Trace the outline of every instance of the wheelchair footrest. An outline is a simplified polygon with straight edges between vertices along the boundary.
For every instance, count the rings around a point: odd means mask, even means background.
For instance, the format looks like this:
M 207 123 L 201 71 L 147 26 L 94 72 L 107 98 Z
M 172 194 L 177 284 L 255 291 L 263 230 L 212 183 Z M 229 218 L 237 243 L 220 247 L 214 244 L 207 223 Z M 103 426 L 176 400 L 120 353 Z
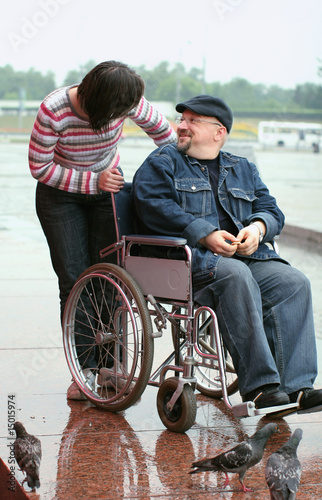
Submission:
M 250 401 L 242 403 L 232 406 L 232 411 L 235 418 L 242 418 L 255 415 L 254 410 L 256 409 L 255 405 L 252 401 Z
M 232 409 L 233 415 L 237 418 L 246 418 L 244 417 L 263 415 L 272 414 L 280 416 L 292 413 L 297 412 L 298 408 L 298 403 L 291 403 L 286 405 L 282 405 L 269 407 L 258 409 L 255 406 L 254 402 L 250 401 L 233 406 Z
M 318 405 L 320 406 L 311 407 L 313 408 L 303 409 L 298 411 L 298 414 L 302 414 L 318 412 L 322 411 L 322 405 Z

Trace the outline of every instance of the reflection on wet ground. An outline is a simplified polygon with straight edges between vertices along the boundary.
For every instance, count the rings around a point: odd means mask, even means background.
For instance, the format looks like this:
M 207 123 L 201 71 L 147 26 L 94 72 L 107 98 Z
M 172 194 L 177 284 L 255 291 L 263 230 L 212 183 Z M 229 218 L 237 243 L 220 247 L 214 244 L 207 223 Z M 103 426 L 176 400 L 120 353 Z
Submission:
M 320 483 L 322 460 L 321 418 L 319 414 L 295 415 L 282 419 L 275 419 L 281 432 L 271 437 L 265 450 L 263 460 L 247 472 L 244 483 L 253 489 L 252 493 L 242 493 L 237 475 L 231 475 L 230 485 L 224 488 L 225 476 L 220 473 L 203 473 L 192 476 L 188 474 L 192 463 L 195 459 L 212 456 L 231 447 L 237 442 L 252 434 L 270 420 L 266 417 L 236 420 L 221 401 L 214 401 L 199 395 L 196 424 L 185 434 L 176 434 L 162 428 L 155 409 L 155 388 L 148 388 L 136 406 L 120 414 L 107 413 L 92 407 L 89 403 L 67 402 L 63 394 L 20 397 L 18 417 L 25 422 L 30 432 L 38 434 L 41 440 L 44 454 L 41 469 L 41 486 L 37 493 L 27 494 L 31 499 L 113 499 L 117 498 L 144 499 L 160 498 L 169 499 L 190 499 L 221 498 L 225 499 L 268 498 L 268 491 L 265 481 L 264 470 L 267 457 L 287 440 L 297 426 L 303 429 L 304 437 L 297 453 L 302 464 L 302 484 L 297 499 L 322 498 L 322 487 Z M 1 453 L 5 460 L 5 437 L 0 441 Z M 23 475 L 16 469 L 16 479 L 21 482 Z M 31 415 L 34 408 L 38 410 Z

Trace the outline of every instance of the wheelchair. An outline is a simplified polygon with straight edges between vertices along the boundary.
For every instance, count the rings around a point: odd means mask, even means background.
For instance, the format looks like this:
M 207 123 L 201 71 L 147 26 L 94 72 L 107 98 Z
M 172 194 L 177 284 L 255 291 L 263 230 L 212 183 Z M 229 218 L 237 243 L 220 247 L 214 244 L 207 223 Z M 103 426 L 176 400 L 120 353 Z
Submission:
M 211 398 L 222 398 L 235 417 L 239 418 L 276 412 L 279 407 L 256 409 L 253 402 L 241 403 L 233 406 L 228 398 L 238 390 L 238 381 L 231 358 L 222 341 L 215 312 L 211 308 L 194 304 L 192 288 L 191 249 L 181 237 L 143 236 L 133 234 L 133 219 L 131 203 L 131 183 L 126 183 L 123 189 L 112 198 L 117 241 L 99 253 L 102 258 L 116 251 L 117 263 L 99 263 L 88 268 L 77 280 L 68 298 L 63 319 L 63 340 L 65 355 L 72 377 L 86 398 L 100 409 L 115 412 L 123 411 L 136 404 L 148 385 L 158 387 L 157 408 L 160 419 L 166 428 L 173 432 L 184 433 L 194 424 L 197 412 L 196 391 Z M 154 345 L 167 329 L 174 349 L 158 367 L 153 367 Z M 152 257 L 146 257 L 141 250 L 147 247 L 181 249 L 184 259 Z M 293 408 L 295 404 L 282 407 Z

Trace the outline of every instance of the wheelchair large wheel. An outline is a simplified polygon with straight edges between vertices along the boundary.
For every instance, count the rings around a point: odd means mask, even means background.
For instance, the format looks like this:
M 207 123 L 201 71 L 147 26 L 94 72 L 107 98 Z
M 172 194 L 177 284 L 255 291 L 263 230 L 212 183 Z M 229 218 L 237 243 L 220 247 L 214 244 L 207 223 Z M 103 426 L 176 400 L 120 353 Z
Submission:
M 148 382 L 153 362 L 153 344 L 151 319 L 142 293 L 135 280 L 122 268 L 114 264 L 101 263 L 88 268 L 78 279 L 69 296 L 65 309 L 63 324 L 63 338 L 65 354 L 73 379 L 87 399 L 102 409 L 115 412 L 125 410 L 134 404 L 141 396 Z
M 161 385 L 158 391 L 157 400 L 157 408 L 160 419 L 168 430 L 179 433 L 184 433 L 195 423 L 197 409 L 195 393 L 189 384 L 185 384 L 183 387 L 183 391 L 174 405 L 172 410 L 169 409 L 167 405 L 172 397 L 177 388 L 178 382 L 178 377 L 172 377 L 165 380 Z
M 200 355 L 194 351 L 194 375 L 197 380 L 197 389 L 202 394 L 209 397 L 218 399 L 222 398 L 223 394 L 218 361 L 209 356 L 208 358 Z M 214 336 L 213 327 L 208 314 L 205 311 L 198 319 L 198 346 L 202 354 L 208 355 L 208 354 L 217 356 L 217 348 Z M 231 357 L 227 349 L 222 348 L 222 351 L 225 364 L 227 394 L 232 395 L 238 391 L 238 381 Z M 186 355 L 186 332 L 184 328 L 180 323 L 179 331 L 176 326 L 172 324 L 172 334 L 174 345 L 176 345 L 178 334 L 180 338 L 180 345 L 179 360 L 181 366 Z

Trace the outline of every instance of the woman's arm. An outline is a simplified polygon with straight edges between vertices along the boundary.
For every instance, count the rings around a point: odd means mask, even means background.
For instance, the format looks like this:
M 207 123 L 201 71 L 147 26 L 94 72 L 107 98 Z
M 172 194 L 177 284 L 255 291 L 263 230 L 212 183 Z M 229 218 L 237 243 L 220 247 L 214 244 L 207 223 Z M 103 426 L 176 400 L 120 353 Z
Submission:
M 65 191 L 86 194 L 98 194 L 102 190 L 116 192 L 119 179 L 107 171 L 119 165 L 119 156 L 116 147 L 107 147 L 100 143 L 100 137 L 92 131 L 89 126 L 85 123 L 76 127 L 74 123 L 75 117 L 67 107 L 60 115 L 50 111 L 43 102 L 38 112 L 33 128 L 29 145 L 29 165 L 32 176 L 40 182 Z M 65 143 L 58 143 L 62 133 L 69 126 L 68 133 L 72 137 Z M 115 143 L 117 143 L 117 135 L 122 133 L 122 127 L 119 127 L 119 132 L 117 128 Z M 95 172 L 91 167 L 91 163 L 95 165 Z M 59 155 L 64 159 L 59 162 Z M 65 167 L 62 162 L 70 164 Z M 107 151 L 104 155 L 104 146 Z M 73 126 L 68 125 L 69 120 Z M 92 153 L 93 159 L 89 159 Z M 105 140 L 105 144 L 109 141 Z
M 168 120 L 158 111 L 143 97 L 142 97 L 138 106 L 129 113 L 128 117 L 133 121 L 154 141 L 157 146 L 176 142 L 176 134 Z

